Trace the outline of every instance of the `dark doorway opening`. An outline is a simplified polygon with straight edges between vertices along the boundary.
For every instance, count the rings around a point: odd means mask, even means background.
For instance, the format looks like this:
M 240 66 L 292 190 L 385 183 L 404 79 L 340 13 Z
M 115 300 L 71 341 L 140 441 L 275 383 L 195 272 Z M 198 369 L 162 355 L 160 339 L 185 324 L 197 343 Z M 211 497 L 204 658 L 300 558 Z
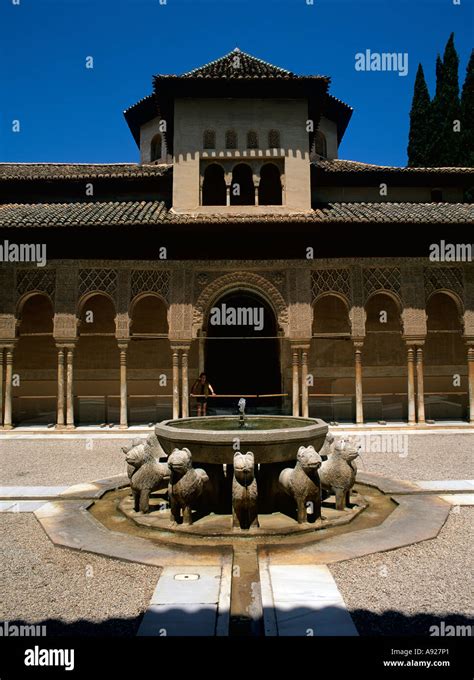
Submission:
M 208 406 L 235 412 L 239 395 L 260 395 L 279 394 L 281 390 L 280 352 L 277 334 L 277 324 L 274 313 L 270 306 L 258 296 L 245 292 L 234 292 L 224 296 L 214 305 L 208 318 L 205 351 L 205 370 L 211 384 L 218 395 L 237 395 L 235 397 L 211 399 Z M 281 403 L 278 397 L 261 397 L 247 399 L 247 412 L 253 412 L 258 407 L 273 407 L 278 413 Z
M 251 167 L 243 162 L 234 167 L 232 176 L 231 197 L 231 205 L 255 205 L 255 190 L 253 182 L 253 175 Z
M 202 204 L 205 206 L 226 206 L 226 187 L 223 167 L 217 164 L 211 164 L 206 169 L 204 173 L 204 178 L 202 192 Z
M 279 169 L 272 163 L 268 163 L 261 167 L 259 193 L 259 205 L 282 205 L 282 189 L 280 173 Z

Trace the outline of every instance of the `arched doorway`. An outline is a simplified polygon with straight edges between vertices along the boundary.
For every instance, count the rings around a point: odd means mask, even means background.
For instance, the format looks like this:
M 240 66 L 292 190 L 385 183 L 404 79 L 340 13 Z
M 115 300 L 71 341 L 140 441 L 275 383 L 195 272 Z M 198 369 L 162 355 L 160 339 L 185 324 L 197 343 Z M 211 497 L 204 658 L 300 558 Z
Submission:
M 255 205 L 255 190 L 253 180 L 253 175 L 251 167 L 247 164 L 241 163 L 234 168 L 232 176 L 231 195 L 231 205 Z
M 57 354 L 53 334 L 53 319 L 54 313 L 52 301 L 45 293 L 35 293 L 20 302 L 19 310 L 18 340 L 13 359 L 13 370 L 14 378 L 12 382 L 13 408 L 13 420 L 18 424 L 53 424 L 56 420 Z
M 390 294 L 380 291 L 371 296 L 365 305 L 366 315 L 366 337 L 362 351 L 364 406 L 364 421 L 402 421 L 408 419 L 407 372 L 407 349 L 403 337 L 400 301 Z
M 428 419 L 441 420 L 460 420 L 468 417 L 468 385 L 466 351 L 466 346 L 463 341 L 462 310 L 460 301 L 452 295 L 446 292 L 440 291 L 431 295 L 426 304 L 427 322 L 427 334 L 424 350 L 425 361 L 424 368 L 425 413 Z
M 202 206 L 226 206 L 226 187 L 224 174 L 224 170 L 220 165 L 213 163 L 207 167 L 204 173 L 203 187 L 202 190 Z
M 83 298 L 78 305 L 78 316 L 79 320 L 78 339 L 74 362 L 75 421 L 79 424 L 119 423 L 120 394 L 119 367 L 120 369 L 119 353 L 115 330 L 115 307 L 111 298 L 104 293 L 96 292 Z
M 207 338 L 205 346 L 205 370 L 211 384 L 218 395 L 235 395 L 237 396 L 213 400 L 208 406 L 235 412 L 238 395 L 261 395 L 280 394 L 281 388 L 280 350 L 275 315 L 269 304 L 256 294 L 244 291 L 236 291 L 225 295 L 215 303 L 208 314 L 207 325 Z M 247 411 L 261 409 L 278 412 L 280 405 L 278 398 L 270 397 L 248 398 Z
M 261 169 L 260 175 L 259 196 L 259 205 L 282 205 L 282 189 L 280 172 L 276 165 L 272 163 L 266 163 Z
M 128 351 L 128 385 L 129 423 L 150 423 L 172 417 L 172 360 L 168 330 L 168 310 L 164 300 L 154 293 L 145 293 L 132 301 L 130 309 L 131 329 L 131 339 Z
M 313 376 L 313 384 L 309 386 L 309 415 L 330 421 L 353 422 L 355 413 L 354 356 L 351 339 L 351 328 L 347 302 L 332 293 L 317 298 L 313 308 L 312 341 L 311 339 L 309 374 Z

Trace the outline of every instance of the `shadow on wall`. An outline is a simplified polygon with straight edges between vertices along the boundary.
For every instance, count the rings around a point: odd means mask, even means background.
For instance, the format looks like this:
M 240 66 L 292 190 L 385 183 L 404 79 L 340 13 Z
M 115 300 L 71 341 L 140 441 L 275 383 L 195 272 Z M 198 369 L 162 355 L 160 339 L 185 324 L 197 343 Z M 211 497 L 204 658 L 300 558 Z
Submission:
M 447 614 L 443 616 L 433 614 L 421 613 L 410 616 L 395 610 L 388 610 L 380 614 L 364 609 L 357 609 L 349 612 L 360 636 L 410 636 L 431 637 L 433 632 L 432 627 L 436 627 L 438 634 L 433 636 L 435 640 L 439 640 L 439 632 L 450 638 L 451 625 L 457 633 L 456 637 L 473 635 L 474 627 L 471 619 L 459 614 Z M 136 635 L 143 617 L 137 616 L 130 618 L 112 618 L 99 622 L 82 619 L 70 622 L 54 619 L 46 619 L 34 622 L 20 619 L 9 621 L 9 626 L 46 625 L 47 637 L 58 636 L 77 636 L 81 637 L 112 636 L 132 637 Z M 292 625 L 292 635 L 306 637 L 311 634 L 307 632 L 310 627 L 309 617 L 314 617 L 314 611 L 304 606 L 277 612 L 277 616 L 287 621 L 302 618 L 301 632 L 296 625 Z M 192 614 L 178 608 L 168 611 L 173 620 L 182 619 L 184 628 L 198 628 L 202 615 L 198 612 Z M 334 611 L 334 606 L 319 610 L 317 617 L 329 618 Z M 316 629 L 313 634 L 317 636 Z

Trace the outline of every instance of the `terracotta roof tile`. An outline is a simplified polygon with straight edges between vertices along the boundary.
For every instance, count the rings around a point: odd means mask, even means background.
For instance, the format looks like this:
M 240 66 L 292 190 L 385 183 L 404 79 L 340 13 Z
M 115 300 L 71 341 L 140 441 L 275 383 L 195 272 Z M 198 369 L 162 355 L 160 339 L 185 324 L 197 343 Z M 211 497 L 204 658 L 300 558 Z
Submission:
M 39 163 L 0 163 L 0 181 L 10 180 L 44 180 L 65 179 L 69 180 L 95 178 L 139 178 L 161 176 L 173 167 L 163 164 L 159 165 L 153 164 L 146 165 L 130 164 L 61 164 Z
M 417 167 L 408 167 L 386 166 L 364 163 L 356 161 L 340 159 L 333 159 L 329 160 L 319 160 L 312 163 L 317 169 L 328 173 L 337 172 L 393 172 L 416 173 L 459 173 L 474 174 L 474 168 L 462 167 L 429 167 L 425 168 Z
M 313 78 L 329 81 L 328 77 L 318 75 L 304 76 L 299 76 L 288 70 L 276 66 L 242 51 L 237 47 L 233 51 L 200 67 L 194 69 L 179 76 L 175 75 L 159 75 L 155 76 L 156 79 L 167 78 L 202 78 L 217 79 L 221 78 L 230 79 L 248 78 L 293 79 Z
M 228 223 L 352 223 L 357 224 L 368 223 L 425 224 L 472 223 L 474 219 L 474 205 L 465 203 L 334 203 L 321 204 L 309 213 L 283 214 L 235 214 L 227 213 L 205 214 L 177 214 L 168 210 L 164 202 L 156 201 L 114 201 L 108 202 L 46 203 L 30 204 L 8 204 L 0 205 L 0 227 L 20 227 L 97 226 L 154 225 L 160 223 L 185 224 Z

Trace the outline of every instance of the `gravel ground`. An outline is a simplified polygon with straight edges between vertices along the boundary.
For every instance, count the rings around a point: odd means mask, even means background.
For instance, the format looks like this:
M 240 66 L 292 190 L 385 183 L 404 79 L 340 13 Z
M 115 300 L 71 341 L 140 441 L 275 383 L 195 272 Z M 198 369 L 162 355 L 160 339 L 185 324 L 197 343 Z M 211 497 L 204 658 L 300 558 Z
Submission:
M 34 516 L 30 514 L 2 514 L 0 518 L 0 532 L 2 536 L 2 557 L 1 580 L 0 605 L 0 621 L 36 623 L 42 622 L 47 626 L 46 635 L 76 634 L 83 635 L 135 635 L 143 613 L 148 606 L 160 573 L 158 568 L 122 562 L 93 555 L 56 547 L 51 543 Z
M 371 452 L 377 448 L 382 448 L 384 444 L 383 433 L 370 440 L 364 439 L 361 459 L 358 466 L 361 471 L 371 472 L 395 478 L 415 481 L 420 480 L 473 479 L 474 473 L 474 433 L 450 434 L 408 434 L 401 432 L 397 432 L 394 438 L 386 434 L 385 449 L 389 449 L 390 443 L 393 451 L 400 436 L 407 438 L 399 440 L 396 453 Z
M 90 481 L 126 472 L 124 457 L 121 447 L 131 443 L 131 439 L 97 439 L 89 438 L 65 440 L 38 439 L 32 440 L 0 440 L 0 460 L 2 485 L 64 485 Z
M 423 542 L 404 548 L 335 564 L 329 566 L 360 635 L 430 635 L 430 627 L 444 621 L 446 625 L 473 625 L 472 574 L 472 554 L 469 549 L 473 541 L 474 508 L 463 507 L 456 511 L 452 511 L 445 525 L 436 539 Z
M 9 485 L 64 485 L 88 481 L 126 472 L 121 447 L 131 442 L 131 439 L 82 439 L 60 440 L 45 439 L 29 440 L 4 440 L 0 439 L 1 483 Z M 384 441 L 379 434 L 375 440 L 364 440 L 364 450 L 359 466 L 360 470 L 373 472 L 401 479 L 418 480 L 464 479 L 473 477 L 474 467 L 474 433 L 417 435 L 402 433 L 396 435 L 408 438 L 400 441 L 399 453 L 380 453 L 369 451 L 379 444 L 388 448 L 397 444 L 396 440 Z

